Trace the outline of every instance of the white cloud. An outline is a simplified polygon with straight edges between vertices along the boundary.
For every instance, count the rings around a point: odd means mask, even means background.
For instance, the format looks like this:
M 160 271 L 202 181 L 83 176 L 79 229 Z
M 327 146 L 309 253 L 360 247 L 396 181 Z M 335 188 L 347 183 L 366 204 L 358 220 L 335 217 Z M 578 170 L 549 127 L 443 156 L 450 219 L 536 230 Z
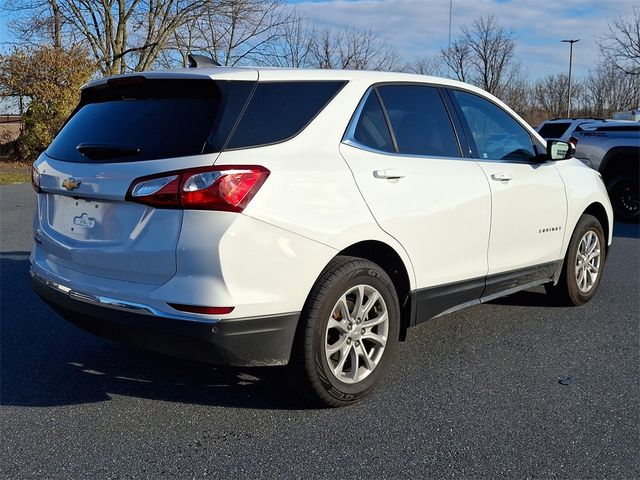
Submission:
M 578 74 L 584 74 L 595 64 L 599 53 L 597 39 L 608 33 L 608 22 L 619 15 L 627 15 L 638 2 L 634 0 L 537 0 L 453 0 L 452 34 L 454 38 L 462 26 L 470 24 L 480 16 L 493 15 L 504 27 L 514 27 L 517 32 L 517 57 L 532 77 L 566 71 L 568 62 L 568 45 L 559 42 L 566 38 L 581 38 L 580 42 L 574 46 L 574 71 Z M 320 26 L 338 27 L 352 25 L 360 28 L 371 29 L 384 39 L 397 46 L 408 60 L 420 56 L 432 56 L 448 44 L 449 0 L 321 0 L 297 2 L 297 7 Z

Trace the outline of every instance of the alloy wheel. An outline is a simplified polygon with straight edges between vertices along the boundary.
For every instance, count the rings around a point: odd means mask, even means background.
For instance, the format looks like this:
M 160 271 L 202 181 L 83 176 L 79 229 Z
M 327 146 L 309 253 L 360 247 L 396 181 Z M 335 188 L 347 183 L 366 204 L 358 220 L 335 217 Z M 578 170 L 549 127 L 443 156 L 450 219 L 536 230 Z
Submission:
M 370 285 L 357 285 L 346 291 L 339 299 L 333 309 L 327 325 L 325 336 L 325 358 L 332 373 L 341 382 L 352 384 L 360 382 L 372 373 L 380 361 L 386 347 L 389 330 L 389 319 L 387 307 L 380 292 Z
M 590 291 L 595 284 L 600 271 L 601 261 L 601 250 L 599 236 L 592 230 L 588 230 L 583 236 L 579 243 L 576 257 L 575 274 L 577 285 L 581 292 L 586 293 Z

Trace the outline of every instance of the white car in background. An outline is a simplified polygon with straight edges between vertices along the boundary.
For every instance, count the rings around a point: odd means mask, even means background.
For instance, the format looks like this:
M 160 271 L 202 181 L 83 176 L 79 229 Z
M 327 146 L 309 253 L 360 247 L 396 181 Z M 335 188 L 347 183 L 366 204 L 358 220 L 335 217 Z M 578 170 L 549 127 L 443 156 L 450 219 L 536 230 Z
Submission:
M 556 118 L 547 120 L 538 125 L 536 131 L 545 139 L 554 139 L 568 142 L 572 136 L 574 132 L 590 125 L 597 125 L 604 124 L 608 121 L 603 118 Z
M 569 144 L 545 141 L 507 106 L 476 87 L 446 79 L 398 73 L 252 68 L 196 68 L 135 74 L 98 80 L 84 87 L 80 105 L 33 167 L 33 183 L 38 195 L 30 273 L 35 290 L 63 317 L 93 333 L 164 353 L 221 364 L 245 366 L 288 365 L 297 388 L 324 405 L 339 406 L 359 401 L 379 383 L 408 327 L 449 312 L 542 284 L 563 303 L 578 305 L 590 300 L 598 289 L 612 235 L 612 210 L 599 174 L 571 157 Z

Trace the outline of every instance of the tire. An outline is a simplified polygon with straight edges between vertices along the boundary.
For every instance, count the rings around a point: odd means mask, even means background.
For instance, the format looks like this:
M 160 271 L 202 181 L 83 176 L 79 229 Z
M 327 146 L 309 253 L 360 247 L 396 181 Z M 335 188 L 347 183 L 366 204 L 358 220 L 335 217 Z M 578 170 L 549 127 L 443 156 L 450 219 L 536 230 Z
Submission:
M 595 295 L 601 281 L 605 263 L 606 241 L 603 229 L 599 221 L 591 215 L 585 214 L 580 217 L 575 228 L 568 247 L 559 281 L 556 286 L 549 284 L 545 285 L 547 293 L 553 297 L 556 302 L 561 305 L 576 306 L 581 305 L 591 300 Z
M 400 324 L 400 308 L 394 285 L 386 272 L 378 265 L 370 261 L 354 257 L 338 256 L 333 259 L 324 270 L 313 287 L 305 304 L 300 320 L 289 367 L 294 384 L 303 395 L 315 403 L 325 406 L 337 407 L 356 403 L 371 393 L 383 377 L 390 364 L 398 343 Z M 356 315 L 356 307 L 363 304 L 369 311 L 360 310 L 365 315 Z M 385 310 L 387 320 L 383 321 Z
M 635 179 L 632 173 L 617 176 L 607 183 L 607 191 L 608 191 L 616 219 L 624 222 L 633 223 L 638 223 L 640 220 L 640 200 L 639 198 L 640 182 L 637 177 Z

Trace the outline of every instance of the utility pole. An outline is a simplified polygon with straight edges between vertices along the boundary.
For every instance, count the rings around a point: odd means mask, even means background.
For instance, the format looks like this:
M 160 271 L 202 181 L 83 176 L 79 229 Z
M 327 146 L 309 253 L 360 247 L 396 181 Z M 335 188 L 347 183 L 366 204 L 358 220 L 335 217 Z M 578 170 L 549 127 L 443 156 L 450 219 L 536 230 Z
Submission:
M 571 116 L 571 101 L 572 79 L 572 58 L 573 44 L 579 42 L 581 39 L 568 39 L 566 40 L 562 40 L 563 43 L 569 43 L 570 45 L 569 67 L 568 82 L 568 96 L 567 117 L 570 118 Z
M 451 45 L 452 23 L 452 4 L 453 0 L 449 0 L 449 19 L 448 40 L 448 49 L 450 52 Z M 451 77 L 450 72 L 451 69 L 449 65 L 447 65 L 447 77 Z
M 451 46 L 451 40 L 452 20 L 452 4 L 453 0 L 450 0 L 449 5 L 449 20 L 448 39 L 448 47 L 450 50 Z

